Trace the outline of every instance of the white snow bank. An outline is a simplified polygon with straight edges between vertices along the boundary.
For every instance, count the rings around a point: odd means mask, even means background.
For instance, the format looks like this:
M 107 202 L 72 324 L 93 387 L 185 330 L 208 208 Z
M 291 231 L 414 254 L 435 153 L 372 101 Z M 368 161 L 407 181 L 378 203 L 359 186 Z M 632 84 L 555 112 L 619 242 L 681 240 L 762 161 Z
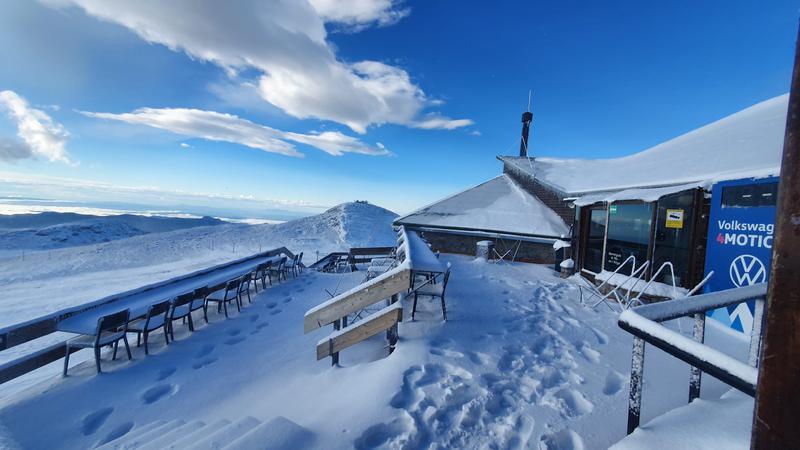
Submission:
M 637 450 L 646 449 L 650 450 L 687 449 L 723 449 L 730 450 L 750 448 L 750 440 L 754 402 L 752 398 L 735 390 L 731 391 L 718 400 L 707 400 L 699 399 L 685 406 L 672 410 L 642 426 L 610 448 L 616 450 Z
M 621 190 L 639 187 L 665 186 L 701 182 L 709 182 L 750 177 L 765 177 L 779 174 L 788 104 L 788 93 L 762 102 L 710 124 L 630 156 L 610 159 L 566 159 L 539 157 L 531 163 L 528 158 L 500 157 L 503 161 L 511 164 L 519 170 L 566 194 L 576 195 L 587 192 Z
M 521 188 L 508 176 L 501 175 L 484 183 L 456 194 L 397 219 L 396 223 L 409 225 L 454 227 L 503 233 L 519 233 L 553 237 L 567 236 L 569 228 L 560 217 L 537 198 Z
M 574 268 L 575 264 L 574 260 L 570 259 L 563 260 L 559 265 L 560 267 L 566 269 L 570 269 Z

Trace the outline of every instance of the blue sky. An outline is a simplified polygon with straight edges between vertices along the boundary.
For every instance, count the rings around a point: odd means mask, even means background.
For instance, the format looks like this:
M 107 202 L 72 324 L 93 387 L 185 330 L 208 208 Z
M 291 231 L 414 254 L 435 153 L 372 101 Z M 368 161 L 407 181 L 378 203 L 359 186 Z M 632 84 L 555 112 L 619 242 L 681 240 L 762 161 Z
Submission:
M 364 199 L 402 213 L 497 175 L 502 170 L 494 155 L 515 153 L 528 89 L 533 89 L 532 155 L 537 156 L 600 158 L 631 154 L 788 90 L 800 1 L 551 2 L 467 2 L 370 0 L 356 3 L 329 0 L 216 3 L 71 0 L 6 0 L 0 6 L 0 147 L 0 196 L 21 196 L 86 202 L 125 203 L 203 211 L 210 208 L 236 215 L 263 215 L 272 210 L 310 212 L 345 201 Z

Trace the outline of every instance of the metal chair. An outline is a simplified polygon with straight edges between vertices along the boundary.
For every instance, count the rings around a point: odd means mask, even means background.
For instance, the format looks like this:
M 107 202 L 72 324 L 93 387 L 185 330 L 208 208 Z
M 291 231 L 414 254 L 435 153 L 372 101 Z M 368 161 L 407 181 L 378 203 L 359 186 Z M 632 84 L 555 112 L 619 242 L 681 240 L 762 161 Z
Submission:
M 414 290 L 414 298 L 412 310 L 412 320 L 414 320 L 417 304 L 418 297 L 423 295 L 432 297 L 433 298 L 440 298 L 443 316 L 443 320 L 447 321 L 446 312 L 445 293 L 451 271 L 449 264 L 442 281 L 443 282 L 434 284 L 432 282 L 425 284 Z
M 272 275 L 277 276 L 277 279 L 280 283 L 281 275 L 285 276 L 285 266 L 288 259 L 286 256 L 283 256 L 277 265 L 271 265 L 268 271 L 269 281 L 270 279 L 270 286 L 272 283 Z
M 127 331 L 137 333 L 137 347 L 141 346 L 141 341 L 144 341 L 145 354 L 149 356 L 149 351 L 148 340 L 150 332 L 157 330 L 159 328 L 163 328 L 166 344 L 169 344 L 169 337 L 168 332 L 171 323 L 168 319 L 172 304 L 172 300 L 167 300 L 149 306 L 145 318 L 136 320 L 128 324 Z
M 258 294 L 258 280 L 261 280 L 262 285 L 262 289 L 266 289 L 266 279 L 268 270 L 271 265 L 271 261 L 257 265 L 256 269 L 252 273 L 252 281 Z
M 117 349 L 119 340 L 123 340 L 129 360 L 133 358 L 132 357 L 126 335 L 130 309 L 121 311 L 103 316 L 98 319 L 96 330 L 94 335 L 85 335 L 76 337 L 66 341 L 66 352 L 64 364 L 63 375 L 67 376 L 69 358 L 72 348 L 93 348 L 94 350 L 97 373 L 101 373 L 100 356 L 101 348 L 107 345 L 113 345 L 114 348 L 112 360 L 116 358 Z
M 217 304 L 218 314 L 223 308 L 226 319 L 228 316 L 227 304 L 232 301 L 236 301 L 237 309 L 241 312 L 241 308 L 239 295 L 239 287 L 241 283 L 241 278 L 237 278 L 211 288 L 212 292 L 205 298 L 204 307 L 204 318 L 207 324 L 208 322 L 208 318 L 207 314 L 208 304 L 213 302 Z
M 193 323 L 191 314 L 192 310 L 191 307 L 192 303 L 195 299 L 195 292 L 187 292 L 174 298 L 167 317 L 167 330 L 170 336 L 170 338 L 174 340 L 174 332 L 173 328 L 175 320 L 183 319 L 184 321 L 188 321 L 190 331 L 194 331 Z
M 249 302 L 251 305 L 252 301 L 250 295 L 250 286 L 251 280 L 255 271 L 248 273 L 241 277 L 241 281 L 239 287 L 237 295 L 238 295 L 241 303 L 243 306 L 243 300 L 245 293 Z
M 296 254 L 293 258 L 288 260 L 284 266 L 284 277 L 288 273 L 292 273 L 292 276 L 296 278 L 299 274 L 298 269 L 299 265 L 299 261 L 301 257 L 301 254 Z

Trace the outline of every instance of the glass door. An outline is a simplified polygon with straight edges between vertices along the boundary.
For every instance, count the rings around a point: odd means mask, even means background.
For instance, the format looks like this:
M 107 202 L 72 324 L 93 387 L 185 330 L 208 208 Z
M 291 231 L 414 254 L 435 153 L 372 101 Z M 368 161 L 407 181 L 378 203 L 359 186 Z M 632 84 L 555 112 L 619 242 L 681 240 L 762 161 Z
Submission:
M 583 268 L 595 273 L 599 273 L 602 269 L 603 251 L 606 226 L 606 208 L 598 205 L 590 208 L 588 216 L 589 221 L 585 248 Z

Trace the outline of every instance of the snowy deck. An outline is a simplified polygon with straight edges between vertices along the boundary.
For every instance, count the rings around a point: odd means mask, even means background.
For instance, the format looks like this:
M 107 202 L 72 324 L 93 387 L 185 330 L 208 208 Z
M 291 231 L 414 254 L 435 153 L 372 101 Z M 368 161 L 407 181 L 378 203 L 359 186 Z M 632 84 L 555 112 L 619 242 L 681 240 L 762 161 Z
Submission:
M 448 322 L 442 323 L 436 304 L 421 300 L 416 322 L 406 317 L 400 325 L 401 340 L 395 352 L 386 358 L 384 336 L 377 336 L 343 353 L 339 369 L 315 360 L 317 333 L 305 335 L 300 325 L 305 311 L 329 298 L 324 289 L 343 293 L 361 281 L 364 273 L 328 274 L 309 272 L 260 293 L 241 313 L 226 320 L 216 315 L 192 334 L 176 323 L 176 341 L 167 347 L 157 338 L 148 358 L 136 348 L 133 361 L 118 360 L 103 366 L 109 372 L 98 376 L 90 362 L 72 367 L 68 379 L 56 376 L 0 403 L 0 443 L 11 438 L 24 448 L 87 448 L 116 437 L 133 442 L 179 427 L 191 442 L 210 444 L 215 434 L 228 433 L 240 438 L 241 449 L 254 440 L 274 443 L 280 448 L 371 448 L 404 444 L 414 448 L 434 446 L 523 448 L 545 443 L 550 448 L 606 448 L 624 437 L 627 412 L 627 374 L 630 368 L 631 337 L 616 326 L 617 316 L 605 310 L 593 311 L 579 304 L 577 287 L 545 267 L 527 264 L 485 264 L 467 257 L 442 255 L 443 261 L 454 264 L 448 292 Z M 685 403 L 689 367 L 653 348 L 647 352 L 645 383 L 659 388 L 645 389 L 643 423 Z M 710 326 L 706 342 L 746 358 L 747 341 Z M 715 401 L 730 388 L 710 378 L 704 381 L 702 398 Z M 167 441 L 151 441 L 151 447 L 165 448 Z M 688 333 L 689 321 L 681 326 Z

